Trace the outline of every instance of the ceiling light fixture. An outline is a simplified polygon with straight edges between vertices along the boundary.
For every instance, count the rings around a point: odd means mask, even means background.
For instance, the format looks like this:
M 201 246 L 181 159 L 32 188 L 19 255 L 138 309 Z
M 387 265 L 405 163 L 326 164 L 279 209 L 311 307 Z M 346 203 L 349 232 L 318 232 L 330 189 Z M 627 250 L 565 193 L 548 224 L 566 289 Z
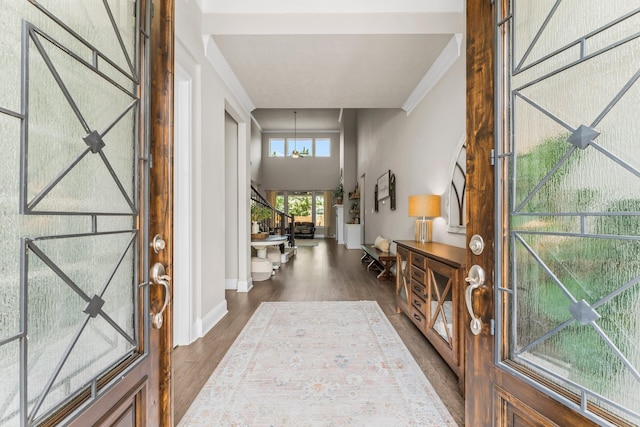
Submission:
M 294 111 L 294 149 L 292 153 L 292 158 L 299 158 L 300 156 L 299 152 L 297 150 L 297 111 Z

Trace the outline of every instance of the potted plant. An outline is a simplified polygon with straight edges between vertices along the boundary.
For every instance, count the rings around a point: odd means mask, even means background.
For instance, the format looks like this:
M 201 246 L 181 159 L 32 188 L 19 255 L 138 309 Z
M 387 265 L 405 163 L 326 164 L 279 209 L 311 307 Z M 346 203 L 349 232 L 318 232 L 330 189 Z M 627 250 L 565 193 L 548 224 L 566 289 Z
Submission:
M 272 214 L 272 210 L 266 206 L 258 203 L 253 203 L 251 206 L 251 217 L 252 225 L 251 232 L 254 236 L 260 233 L 259 222 L 271 218 Z
M 343 200 L 343 196 L 344 192 L 342 183 L 340 183 L 336 189 L 335 189 L 333 194 L 334 200 L 337 205 L 341 205 Z

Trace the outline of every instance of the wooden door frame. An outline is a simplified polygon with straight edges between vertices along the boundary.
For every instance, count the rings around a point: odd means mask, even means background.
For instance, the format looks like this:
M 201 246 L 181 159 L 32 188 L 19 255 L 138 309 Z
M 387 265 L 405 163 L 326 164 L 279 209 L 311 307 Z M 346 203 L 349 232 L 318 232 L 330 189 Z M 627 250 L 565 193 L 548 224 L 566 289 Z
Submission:
M 467 425 L 482 426 L 492 426 L 491 412 L 481 410 L 490 403 L 486 400 L 490 395 L 494 379 L 494 370 L 483 369 L 494 362 L 494 340 L 489 328 L 490 321 L 493 317 L 493 283 L 495 228 L 495 210 L 493 200 L 489 201 L 484 197 L 487 191 L 494 188 L 494 173 L 491 164 L 491 151 L 494 145 L 494 87 L 495 61 L 493 8 L 489 0 L 467 1 L 467 41 L 466 63 L 467 111 L 466 125 L 467 152 L 466 163 L 467 179 L 466 183 L 467 193 L 467 244 L 475 234 L 481 235 L 485 242 L 484 251 L 479 255 L 474 255 L 471 251 L 467 251 L 466 263 L 467 269 L 476 264 L 484 269 L 486 278 L 485 286 L 474 291 L 474 312 L 482 321 L 483 326 L 480 334 L 476 337 L 469 331 L 470 316 L 465 313 L 464 320 L 466 364 L 465 371 L 465 421 Z M 480 420 L 477 414 L 485 414 Z
M 157 254 L 152 250 L 150 254 L 150 266 L 159 261 L 165 266 L 166 274 L 173 277 L 173 174 L 174 130 L 173 113 L 174 109 L 175 19 L 175 9 L 174 0 L 164 0 L 154 3 L 151 30 L 150 69 L 150 152 L 153 163 L 150 172 L 150 237 L 159 234 L 168 242 L 165 248 Z M 173 426 L 172 388 L 172 362 L 171 353 L 173 346 L 173 306 L 169 304 L 164 314 L 164 325 L 160 330 L 152 329 L 150 354 L 152 359 L 158 361 L 151 366 L 158 366 L 158 371 L 151 373 L 150 379 L 151 387 L 157 387 L 159 392 L 157 423 L 151 422 L 147 425 Z M 161 287 L 153 286 L 151 300 L 156 302 L 156 310 L 164 297 Z

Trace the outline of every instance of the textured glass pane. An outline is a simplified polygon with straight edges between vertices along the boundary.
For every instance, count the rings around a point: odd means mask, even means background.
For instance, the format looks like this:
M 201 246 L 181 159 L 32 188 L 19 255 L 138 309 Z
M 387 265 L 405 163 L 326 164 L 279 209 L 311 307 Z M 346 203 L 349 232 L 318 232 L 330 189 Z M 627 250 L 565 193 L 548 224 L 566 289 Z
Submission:
M 118 120 L 134 100 L 46 41 L 38 37 L 43 47 L 43 53 L 32 47 L 30 51 L 29 119 L 28 148 L 29 152 L 27 176 L 27 202 L 37 211 L 88 212 L 133 212 L 129 204 L 133 197 L 134 132 L 133 127 L 135 110 L 130 111 Z M 101 145 L 95 151 L 85 140 L 94 131 L 101 135 Z M 53 78 L 54 73 L 58 74 L 69 95 L 65 97 L 62 89 Z M 49 57 L 52 66 L 46 67 L 44 57 Z
M 611 2 L 603 2 L 599 0 L 580 0 L 568 1 L 545 0 L 541 1 L 514 1 L 515 28 L 514 47 L 516 61 L 521 62 L 525 52 L 530 49 L 529 55 L 524 62 L 524 66 L 535 61 L 575 41 L 613 21 L 619 17 L 637 8 L 638 4 L 636 0 L 618 0 Z M 638 28 L 632 19 L 618 25 L 628 31 L 620 30 L 616 31 L 616 35 L 629 34 L 629 29 Z M 543 23 L 549 17 L 548 23 L 543 31 L 538 35 Z M 559 6 L 553 13 L 553 6 L 559 2 Z M 590 13 L 578 13 L 577 9 L 585 11 Z M 613 38 L 610 31 L 606 38 Z
M 93 52 L 70 34 L 54 23 L 26 0 L 0 0 L 0 10 L 2 10 L 2 16 L 0 20 L 0 42 L 2 46 L 0 50 L 0 68 L 3 78 L 3 83 L 0 87 L 0 106 L 15 111 L 20 111 L 20 94 L 21 84 L 20 73 L 22 26 L 22 18 L 52 36 L 84 61 L 92 63 Z M 56 2 L 71 11 L 76 2 Z
M 135 220 L 130 217 L 122 216 L 105 216 L 97 218 L 97 228 L 99 232 L 118 231 L 128 230 L 132 230 L 136 228 Z
M 580 217 L 576 216 L 554 216 L 523 215 L 519 216 L 513 216 L 511 219 L 511 229 L 529 232 L 543 232 L 566 233 L 580 233 L 581 227 Z
M 88 385 L 136 348 L 138 333 L 136 329 L 137 250 L 135 206 L 137 197 L 135 174 L 138 105 L 136 99 L 137 87 L 129 76 L 135 74 L 130 65 L 136 63 L 134 2 L 130 0 L 107 0 L 108 10 L 101 1 L 54 1 L 40 2 L 0 0 L 0 108 L 14 114 L 25 114 L 25 119 L 0 112 L 0 148 L 2 152 L 0 206 L 1 239 L 0 244 L 0 341 L 17 337 L 0 346 L 0 425 L 27 425 L 18 412 L 22 405 L 36 419 Z M 107 217 L 84 215 L 22 215 L 23 206 L 29 212 L 53 211 L 67 213 L 125 213 L 129 216 Z M 41 3 L 75 32 L 89 40 L 84 43 L 38 8 Z M 20 333 L 28 333 L 26 365 L 19 364 Z M 21 376 L 27 377 L 27 401 L 22 403 L 18 387 Z M 92 45 L 112 60 L 114 65 L 98 55 L 87 44 Z M 26 331 L 20 331 L 20 313 L 26 317 Z M 91 233 L 123 230 L 129 233 L 97 235 Z M 24 280 L 26 298 L 21 300 L 21 276 Z M 22 36 L 28 40 L 23 62 Z M 21 170 L 21 151 L 25 156 L 25 169 Z M 25 252 L 21 240 L 30 242 Z M 25 198 L 21 197 L 21 186 L 24 182 Z M 87 233 L 84 237 L 60 237 Z M 21 265 L 21 254 L 26 254 L 26 262 Z M 23 76 L 27 84 L 23 98 Z M 121 43 L 113 25 L 118 27 Z
M 0 378 L 3 378 L 0 382 L 0 425 L 7 426 L 19 425 L 18 410 L 19 412 L 19 380 L 20 376 L 19 351 L 19 341 L 14 341 L 0 348 Z
M 125 71 L 131 73 L 128 63 L 134 63 L 133 56 L 135 49 L 135 4 L 133 0 L 113 0 L 107 1 L 111 14 L 116 24 L 116 30 L 109 19 L 108 11 L 102 1 L 88 0 L 39 0 L 38 3 L 62 20 L 69 27 Z M 118 33 L 125 48 L 123 52 L 118 39 Z
M 546 361 L 543 366 L 561 377 L 578 383 L 614 401 L 623 401 L 631 408 L 640 408 L 640 397 L 637 380 L 633 377 L 631 369 L 640 370 L 640 347 L 637 333 L 640 329 L 640 287 L 634 285 L 616 297 L 607 300 L 614 292 L 638 280 L 640 272 L 640 242 L 603 239 L 569 238 L 558 239 L 546 236 L 526 236 L 525 240 L 542 262 L 538 263 L 530 252 L 521 245 L 516 245 L 517 308 L 518 318 L 516 353 L 526 349 L 522 356 L 533 362 L 540 360 Z M 575 302 L 583 299 L 595 314 L 595 323 L 603 332 L 606 338 L 597 333 L 593 325 L 576 321 L 570 309 Z M 612 345 L 630 362 L 630 367 L 625 366 L 622 358 L 614 352 Z M 569 321 L 569 326 L 556 333 L 551 332 Z M 609 221 L 616 218 L 604 217 L 602 221 Z M 628 384 L 622 390 L 619 384 Z M 538 344 L 533 343 L 544 336 Z M 637 228 L 637 219 L 633 226 Z
M 538 106 L 564 122 L 575 128 L 582 124 L 589 125 L 604 111 L 608 105 L 638 71 L 638 61 L 640 57 L 640 39 L 636 39 L 615 49 L 603 53 L 587 61 L 582 62 L 569 69 L 554 75 L 534 85 L 518 91 Z M 513 79 L 514 88 L 530 80 L 526 72 Z M 559 90 L 567 94 L 568 98 L 558 96 Z M 548 65 L 543 63 L 538 69 Z M 615 68 L 616 72 L 612 73 L 611 68 Z
M 67 396 L 69 392 L 99 373 L 111 362 L 125 355 L 133 347 L 126 339 L 133 341 L 134 283 L 134 246 L 129 244 L 131 234 L 115 234 L 111 235 L 78 238 L 46 240 L 33 242 L 49 261 L 49 266 L 32 250 L 29 254 L 28 288 L 29 298 L 28 332 L 30 337 L 29 346 L 29 397 L 32 402 L 42 392 L 47 381 L 57 375 L 53 389 L 57 391 L 46 398 L 51 406 Z M 72 349 L 58 374 L 55 369 L 70 349 Z M 99 299 L 100 305 L 94 310 L 87 300 Z M 54 272 L 56 268 L 62 271 L 64 279 Z M 74 341 L 79 334 L 78 342 L 74 345 Z M 109 318 L 110 324 L 104 321 Z
M 609 47 L 638 31 L 639 15 L 625 20 L 600 34 L 584 39 L 584 46 L 567 50 L 511 78 L 513 129 L 511 135 L 515 154 L 509 164 L 510 190 L 511 276 L 514 299 L 510 303 L 509 358 L 574 393 L 587 395 L 587 400 L 634 423 L 640 421 L 623 408 L 640 413 L 640 157 L 638 153 L 640 130 L 637 124 L 640 102 L 640 40 L 635 39 L 583 61 L 580 52 L 588 54 Z M 529 64 L 639 7 L 637 1 L 603 2 L 589 1 L 580 3 L 581 13 L 576 13 L 577 2 L 521 2 L 516 3 L 514 48 L 519 62 L 529 46 L 533 46 L 524 63 Z M 560 5 L 546 28 L 539 32 L 554 3 Z
M 4 255 L 0 259 L 0 340 L 13 336 L 19 332 L 19 320 L 20 306 L 19 302 L 20 278 L 19 268 L 20 242 L 18 236 L 13 229 L 19 226 L 18 205 L 19 197 L 18 193 L 19 161 L 19 149 L 20 121 L 14 118 L 0 114 L 0 147 L 3 157 L 3 164 L 7 162 L 7 167 L 0 168 L 0 180 L 2 188 L 0 192 L 0 219 L 2 234 L 0 241 L 0 253 Z

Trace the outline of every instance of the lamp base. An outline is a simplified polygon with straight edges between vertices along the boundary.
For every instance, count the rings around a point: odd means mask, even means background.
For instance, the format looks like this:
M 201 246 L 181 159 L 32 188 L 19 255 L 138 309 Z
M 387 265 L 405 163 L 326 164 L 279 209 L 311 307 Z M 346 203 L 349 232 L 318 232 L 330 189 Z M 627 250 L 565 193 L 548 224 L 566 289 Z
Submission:
M 432 241 L 432 221 L 425 219 L 420 219 L 415 221 L 415 241 L 423 243 L 430 242 Z

